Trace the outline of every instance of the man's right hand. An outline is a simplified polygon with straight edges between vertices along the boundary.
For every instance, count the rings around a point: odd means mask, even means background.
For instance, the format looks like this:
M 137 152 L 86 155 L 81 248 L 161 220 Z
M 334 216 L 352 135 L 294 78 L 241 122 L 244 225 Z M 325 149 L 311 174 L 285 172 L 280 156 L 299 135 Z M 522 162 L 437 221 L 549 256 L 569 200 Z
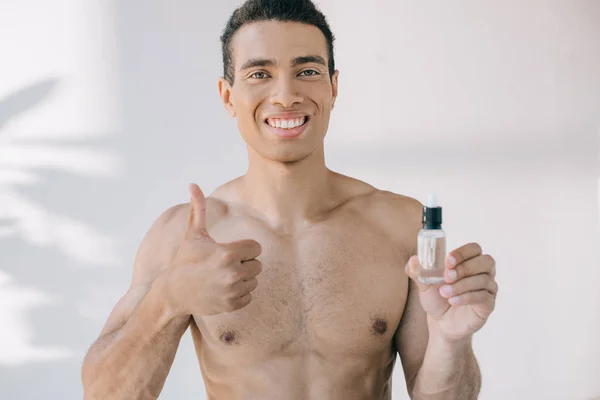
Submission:
M 211 238 L 206 229 L 206 199 L 200 188 L 194 184 L 190 184 L 191 201 L 189 219 L 184 239 L 173 260 L 172 267 L 167 270 L 169 278 L 169 296 L 177 316 L 195 315 L 206 316 L 235 311 L 248 305 L 252 299 L 252 293 L 258 285 L 257 276 L 262 270 L 262 264 L 257 258 L 261 253 L 261 245 L 253 240 L 245 240 L 221 244 Z

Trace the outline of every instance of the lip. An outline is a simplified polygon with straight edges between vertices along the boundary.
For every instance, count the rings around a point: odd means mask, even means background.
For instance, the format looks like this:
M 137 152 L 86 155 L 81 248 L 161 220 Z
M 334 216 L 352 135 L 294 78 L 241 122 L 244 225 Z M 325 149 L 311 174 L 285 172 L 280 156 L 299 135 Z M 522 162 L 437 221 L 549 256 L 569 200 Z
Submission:
M 304 112 L 280 112 L 282 113 L 278 113 L 270 114 L 265 117 L 265 121 L 270 118 L 287 119 L 292 119 L 304 117 L 308 117 L 308 114 Z
M 270 116 L 266 119 L 265 119 L 264 123 L 270 131 L 280 138 L 284 138 L 288 139 L 295 138 L 301 135 L 309 124 L 311 120 L 307 114 L 299 114 L 288 113 L 284 114 L 278 114 Z M 303 125 L 291 129 L 277 128 L 271 126 L 267 121 L 268 118 L 274 118 L 289 119 L 300 118 L 302 117 L 306 117 L 306 121 Z

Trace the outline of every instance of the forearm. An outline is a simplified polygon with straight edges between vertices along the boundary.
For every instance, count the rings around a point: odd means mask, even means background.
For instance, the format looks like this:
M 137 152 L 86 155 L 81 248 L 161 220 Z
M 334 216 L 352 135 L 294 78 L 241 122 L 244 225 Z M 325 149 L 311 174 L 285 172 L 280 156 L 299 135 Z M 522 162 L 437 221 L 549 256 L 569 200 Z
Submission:
M 86 357 L 82 370 L 82 377 L 84 389 L 84 399 L 89 400 L 152 399 L 158 398 L 174 359 L 181 338 L 189 324 L 189 316 L 173 318 L 170 311 L 163 298 L 164 280 L 159 277 L 150 287 L 147 293 L 124 325 L 119 329 L 100 338 L 91 348 Z
M 414 383 L 412 394 L 412 400 L 476 400 L 481 386 L 481 377 L 479 367 L 472 348 L 471 341 L 450 344 L 441 339 L 430 336 L 425 356 Z

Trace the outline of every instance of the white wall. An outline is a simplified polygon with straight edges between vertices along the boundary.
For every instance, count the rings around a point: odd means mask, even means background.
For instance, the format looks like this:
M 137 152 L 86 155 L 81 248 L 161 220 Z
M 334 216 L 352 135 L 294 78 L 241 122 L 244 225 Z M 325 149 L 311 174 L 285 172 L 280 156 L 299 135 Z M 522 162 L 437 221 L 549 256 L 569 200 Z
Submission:
M 424 199 L 430 190 L 436 191 L 445 208 L 445 219 L 451 247 L 474 239 L 497 259 L 500 287 L 496 312 L 474 341 L 485 379 L 481 400 L 520 399 L 590 400 L 600 396 L 600 267 L 600 1 L 494 1 L 424 2 L 393 1 L 323 0 L 319 2 L 337 36 L 336 61 L 340 71 L 340 94 L 327 139 L 328 164 L 335 170 L 367 180 L 377 186 Z M 207 191 L 244 172 L 247 161 L 244 144 L 219 103 L 215 81 L 221 72 L 219 35 L 229 14 L 240 2 L 153 1 L 117 2 L 20 0 L 0 3 L 0 399 L 78 399 L 82 394 L 79 378 L 81 360 L 116 300 L 128 288 L 133 258 L 143 234 L 158 214 L 171 205 L 187 200 L 187 182 L 196 181 Z M 200 373 L 190 339 L 186 333 L 161 399 L 205 398 Z M 407 399 L 399 368 L 394 381 L 394 399 Z M 350 162 L 351 155 L 359 157 L 361 163 Z

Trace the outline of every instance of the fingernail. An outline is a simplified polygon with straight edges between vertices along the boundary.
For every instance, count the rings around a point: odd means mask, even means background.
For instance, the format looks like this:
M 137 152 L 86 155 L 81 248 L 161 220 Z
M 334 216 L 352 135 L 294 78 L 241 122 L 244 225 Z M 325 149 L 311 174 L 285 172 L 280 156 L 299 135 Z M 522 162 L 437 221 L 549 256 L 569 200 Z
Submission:
M 450 266 L 454 267 L 456 264 L 456 259 L 452 256 L 448 256 L 448 262 Z
M 444 285 L 440 287 L 440 292 L 442 296 L 447 297 L 451 295 L 452 291 L 452 290 L 451 286 L 447 285 Z
M 447 270 L 447 276 L 449 281 L 452 282 L 456 280 L 457 278 L 457 272 L 454 270 Z
M 459 296 L 454 296 L 456 297 L 451 297 L 449 300 L 450 303 L 453 304 L 458 304 L 460 303 L 460 299 Z

